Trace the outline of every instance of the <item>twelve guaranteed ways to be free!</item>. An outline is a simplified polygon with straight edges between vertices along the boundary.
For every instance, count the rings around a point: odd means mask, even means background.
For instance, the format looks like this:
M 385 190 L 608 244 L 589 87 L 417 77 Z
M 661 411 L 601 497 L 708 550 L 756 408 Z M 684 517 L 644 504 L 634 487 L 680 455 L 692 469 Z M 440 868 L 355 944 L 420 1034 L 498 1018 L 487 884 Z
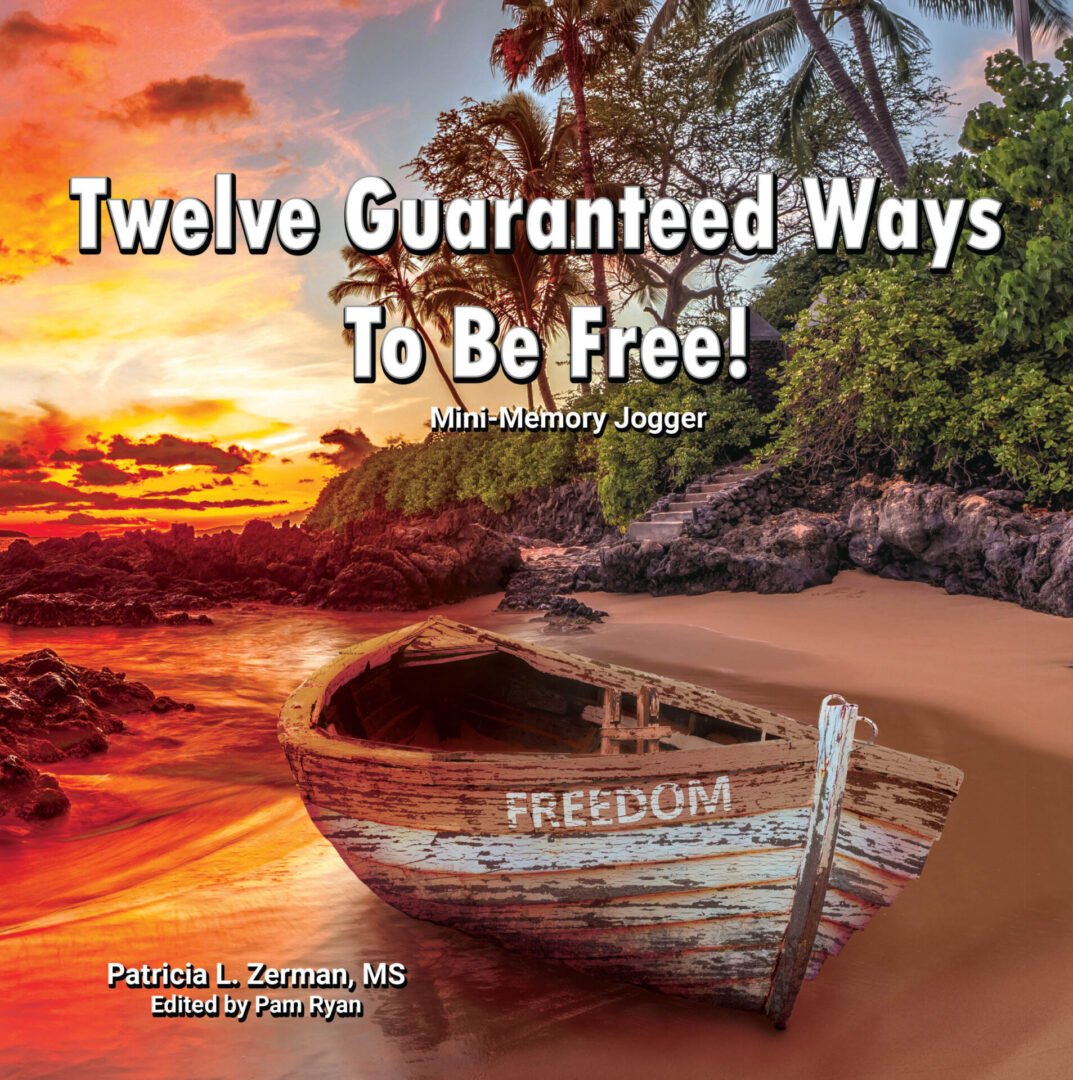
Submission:
M 758 175 L 755 192 L 729 207 L 717 198 L 703 198 L 689 206 L 672 197 L 649 200 L 640 186 L 624 186 L 620 198 L 400 199 L 387 179 L 367 175 L 352 184 L 343 209 L 348 241 L 362 254 L 382 254 L 398 242 L 415 255 L 430 255 L 445 244 L 452 254 L 513 252 L 522 243 L 540 255 L 678 253 L 688 244 L 713 256 L 731 247 L 743 253 L 775 254 L 778 248 L 775 176 Z M 216 174 L 213 210 L 199 198 L 112 198 L 109 177 L 71 177 L 68 194 L 78 205 L 79 251 L 85 255 L 101 253 L 104 207 L 121 254 L 159 254 L 168 238 L 182 255 L 235 254 L 241 244 L 252 254 L 264 254 L 275 240 L 283 251 L 298 256 L 315 250 L 322 226 L 318 209 L 306 198 L 256 200 L 238 197 L 234 173 Z M 879 198 L 879 180 L 867 176 L 854 185 L 844 176 L 824 182 L 809 176 L 801 181 L 816 250 L 862 252 L 873 229 L 880 248 L 890 253 L 932 252 L 931 270 L 946 272 L 960 243 L 981 254 L 996 251 L 1004 239 L 998 199 Z M 592 381 L 595 360 L 602 359 L 609 382 L 628 380 L 633 353 L 643 377 L 665 383 L 682 373 L 698 383 L 710 382 L 723 373 L 733 381 L 748 375 L 748 315 L 746 307 L 729 307 L 727 348 L 711 326 L 696 326 L 682 336 L 667 327 L 608 326 L 608 313 L 598 305 L 572 307 L 569 323 L 569 378 L 575 384 Z M 459 305 L 452 312 L 452 378 L 459 383 L 485 381 L 500 373 L 520 385 L 534 380 L 544 367 L 544 344 L 533 329 L 521 325 L 502 332 L 494 313 L 481 306 Z M 348 305 L 343 310 L 343 324 L 353 332 L 353 379 L 360 384 L 376 381 L 378 371 L 395 384 L 412 383 L 424 373 L 427 352 L 421 333 L 407 325 L 386 328 L 385 307 Z

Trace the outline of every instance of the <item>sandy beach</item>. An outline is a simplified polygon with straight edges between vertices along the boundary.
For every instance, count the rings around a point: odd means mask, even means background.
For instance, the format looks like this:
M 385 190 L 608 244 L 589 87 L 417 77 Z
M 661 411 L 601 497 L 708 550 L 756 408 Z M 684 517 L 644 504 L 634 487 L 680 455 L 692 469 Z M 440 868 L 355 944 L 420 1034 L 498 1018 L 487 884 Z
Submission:
M 795 595 L 713 594 L 697 597 L 585 596 L 612 616 L 591 634 L 549 635 L 530 615 L 494 614 L 495 596 L 445 609 L 451 617 L 706 685 L 799 718 L 813 720 L 822 695 L 838 690 L 879 723 L 881 743 L 958 765 L 967 778 L 924 873 L 802 991 L 789 1030 L 775 1033 L 765 1020 L 584 977 L 550 963 L 520 959 L 455 932 L 412 921 L 378 901 L 350 873 L 308 820 L 275 739 L 273 715 L 293 684 L 354 639 L 414 621 L 413 614 L 351 615 L 254 607 L 221 614 L 216 628 L 29 631 L 0 627 L 0 656 L 49 645 L 73 662 L 118 667 L 163 693 L 198 703 L 198 712 L 141 720 L 106 755 L 55 767 L 75 805 L 67 819 L 37 829 L 0 831 L 0 973 L 0 1073 L 17 1078 L 353 1075 L 365 1078 L 454 1077 L 690 1077 L 1029 1078 L 1066 1077 L 1073 1044 L 1072 854 L 1065 829 L 1073 811 L 1073 623 L 1007 604 L 844 572 L 832 584 Z M 349 965 L 382 960 L 406 963 L 411 983 L 403 990 L 366 992 L 366 1016 L 327 1024 L 310 1018 L 249 1021 L 151 1019 L 148 990 L 107 989 L 106 963 L 159 963 Z

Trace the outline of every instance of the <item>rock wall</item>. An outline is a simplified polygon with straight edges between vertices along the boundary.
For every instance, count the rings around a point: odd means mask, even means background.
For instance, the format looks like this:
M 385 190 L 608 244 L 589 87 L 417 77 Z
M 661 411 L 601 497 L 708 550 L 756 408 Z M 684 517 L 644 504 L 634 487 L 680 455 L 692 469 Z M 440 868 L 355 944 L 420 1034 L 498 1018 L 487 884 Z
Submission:
M 138 531 L 105 540 L 92 532 L 72 540 L 52 539 L 33 545 L 18 539 L 0 555 L 0 618 L 21 624 L 52 625 L 205 621 L 176 613 L 250 600 L 281 604 L 303 604 L 360 609 L 416 609 L 498 590 L 521 564 L 518 542 L 471 520 L 464 513 L 452 512 L 420 519 L 371 518 L 348 528 L 346 535 L 308 533 L 301 529 L 252 520 L 240 533 L 229 532 L 197 537 L 190 526 L 175 526 L 166 534 Z
M 793 592 L 831 581 L 839 570 L 857 567 L 887 578 L 925 582 L 955 593 L 967 593 L 1015 602 L 1032 609 L 1068 617 L 1073 615 L 1073 515 L 1018 509 L 1025 497 L 1019 492 L 980 490 L 961 494 L 948 486 L 866 478 L 849 485 L 804 486 L 766 471 L 716 498 L 698 512 L 696 524 L 672 543 L 605 541 L 575 567 L 573 587 L 580 591 L 600 589 L 658 595 L 729 590 Z
M 382 609 L 414 610 L 500 590 L 522 565 L 518 544 L 510 537 L 470 520 L 464 510 L 453 510 L 433 517 L 399 520 L 393 516 L 371 517 L 350 524 L 341 545 L 330 549 L 319 578 L 295 602 L 318 604 L 325 607 L 370 610 Z
M 414 610 L 507 588 L 506 607 L 544 607 L 551 596 L 574 590 L 694 594 L 718 590 L 793 592 L 831 581 L 838 570 L 855 567 L 890 578 L 925 582 L 948 590 L 1002 599 L 1056 615 L 1073 616 L 1073 515 L 1023 510 L 1021 492 L 980 490 L 962 494 L 947 486 L 865 478 L 849 485 L 807 486 L 769 470 L 753 473 L 697 510 L 695 523 L 673 542 L 627 541 L 603 524 L 594 484 L 576 484 L 526 493 L 502 516 L 474 503 L 415 519 L 380 513 L 349 524 L 343 536 L 250 521 L 242 532 L 195 537 L 191 527 L 177 526 L 168 534 L 137 532 L 106 540 L 91 533 L 73 540 L 49 540 L 36 545 L 17 539 L 0 557 L 0 619 L 35 625 L 196 620 L 177 612 L 249 600 L 367 610 Z M 584 546 L 522 567 L 519 536 Z
M 472 508 L 473 520 L 487 527 L 529 538 L 548 540 L 561 545 L 593 544 L 617 531 L 605 522 L 595 482 L 580 482 L 553 487 L 534 489 L 514 495 L 511 508 L 503 514 L 496 514 L 480 503 L 466 504 Z
M 1003 492 L 959 494 L 946 486 L 893 482 L 881 488 L 877 498 L 864 495 L 853 500 L 845 516 L 846 562 L 884 577 L 925 582 L 945 589 L 949 594 L 966 593 L 1016 602 L 1031 609 L 1067 617 L 1073 616 L 1073 517 L 1068 513 L 1022 512 L 1005 504 L 1021 499 L 1019 493 Z
M 442 513 L 412 517 L 376 512 L 349 524 L 343 536 L 251 520 L 241 531 L 195 536 L 192 526 L 176 525 L 167 533 L 135 531 L 110 539 L 91 532 L 73 539 L 51 539 L 35 544 L 16 539 L 0 556 L 0 622 L 40 626 L 123 624 L 131 625 L 208 623 L 207 617 L 188 612 L 245 601 L 369 610 L 382 609 L 415 610 L 500 590 L 521 566 L 520 537 L 560 544 L 591 544 L 607 535 L 594 482 L 527 491 L 516 496 L 509 511 L 499 516 L 478 502 L 456 506 Z

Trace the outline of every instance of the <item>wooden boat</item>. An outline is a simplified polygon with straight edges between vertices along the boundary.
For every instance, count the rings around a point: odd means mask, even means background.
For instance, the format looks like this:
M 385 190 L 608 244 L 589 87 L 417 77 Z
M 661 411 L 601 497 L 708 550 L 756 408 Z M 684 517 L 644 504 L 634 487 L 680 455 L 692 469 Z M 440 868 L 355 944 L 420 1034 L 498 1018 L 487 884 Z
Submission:
M 714 690 L 575 656 L 436 617 L 350 649 L 299 687 L 281 710 L 280 738 L 311 816 L 356 874 L 381 898 L 411 916 L 454 927 L 528 954 L 554 958 L 585 972 L 766 1014 L 784 1027 L 800 987 L 921 870 L 963 776 L 955 767 L 872 745 L 854 745 L 857 708 L 832 695 L 822 705 L 818 728 L 722 696 Z

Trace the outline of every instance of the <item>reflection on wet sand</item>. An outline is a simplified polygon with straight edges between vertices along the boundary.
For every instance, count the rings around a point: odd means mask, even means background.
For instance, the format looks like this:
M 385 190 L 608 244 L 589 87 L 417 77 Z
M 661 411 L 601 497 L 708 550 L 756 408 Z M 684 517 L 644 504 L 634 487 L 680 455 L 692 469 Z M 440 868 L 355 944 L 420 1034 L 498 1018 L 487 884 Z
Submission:
M 105 756 L 57 765 L 74 806 L 68 818 L 40 827 L 0 831 L 0 1073 L 6 1076 L 273 1077 L 316 1074 L 384 1078 L 471 1076 L 679 1076 L 1064 1077 L 1073 1047 L 1073 988 L 1065 974 L 1073 957 L 1073 864 L 1065 826 L 1073 809 L 1073 725 L 1068 724 L 1073 657 L 1073 624 L 1008 605 L 850 574 L 800 596 L 715 595 L 695 598 L 599 597 L 612 618 L 594 634 L 554 640 L 555 645 L 720 687 L 735 696 L 807 719 L 830 689 L 858 699 L 880 724 L 883 743 L 958 764 L 967 779 L 925 873 L 802 992 L 789 1032 L 775 1034 L 762 1019 L 595 980 L 405 917 L 377 900 L 345 867 L 307 818 L 275 738 L 275 710 L 300 678 L 354 640 L 414 621 L 414 615 L 346 615 L 279 609 L 222 612 L 214 629 L 0 631 L 0 656 L 49 645 L 74 662 L 123 669 L 155 690 L 198 703 L 198 712 L 139 718 Z M 106 963 L 158 966 L 163 961 L 240 970 L 248 962 L 361 970 L 362 962 L 405 962 L 411 979 L 404 990 L 365 990 L 363 1019 L 162 1019 L 149 1016 L 150 991 L 106 987 Z M 524 616 L 492 615 L 493 597 L 450 608 L 451 616 L 535 639 L 544 632 Z

